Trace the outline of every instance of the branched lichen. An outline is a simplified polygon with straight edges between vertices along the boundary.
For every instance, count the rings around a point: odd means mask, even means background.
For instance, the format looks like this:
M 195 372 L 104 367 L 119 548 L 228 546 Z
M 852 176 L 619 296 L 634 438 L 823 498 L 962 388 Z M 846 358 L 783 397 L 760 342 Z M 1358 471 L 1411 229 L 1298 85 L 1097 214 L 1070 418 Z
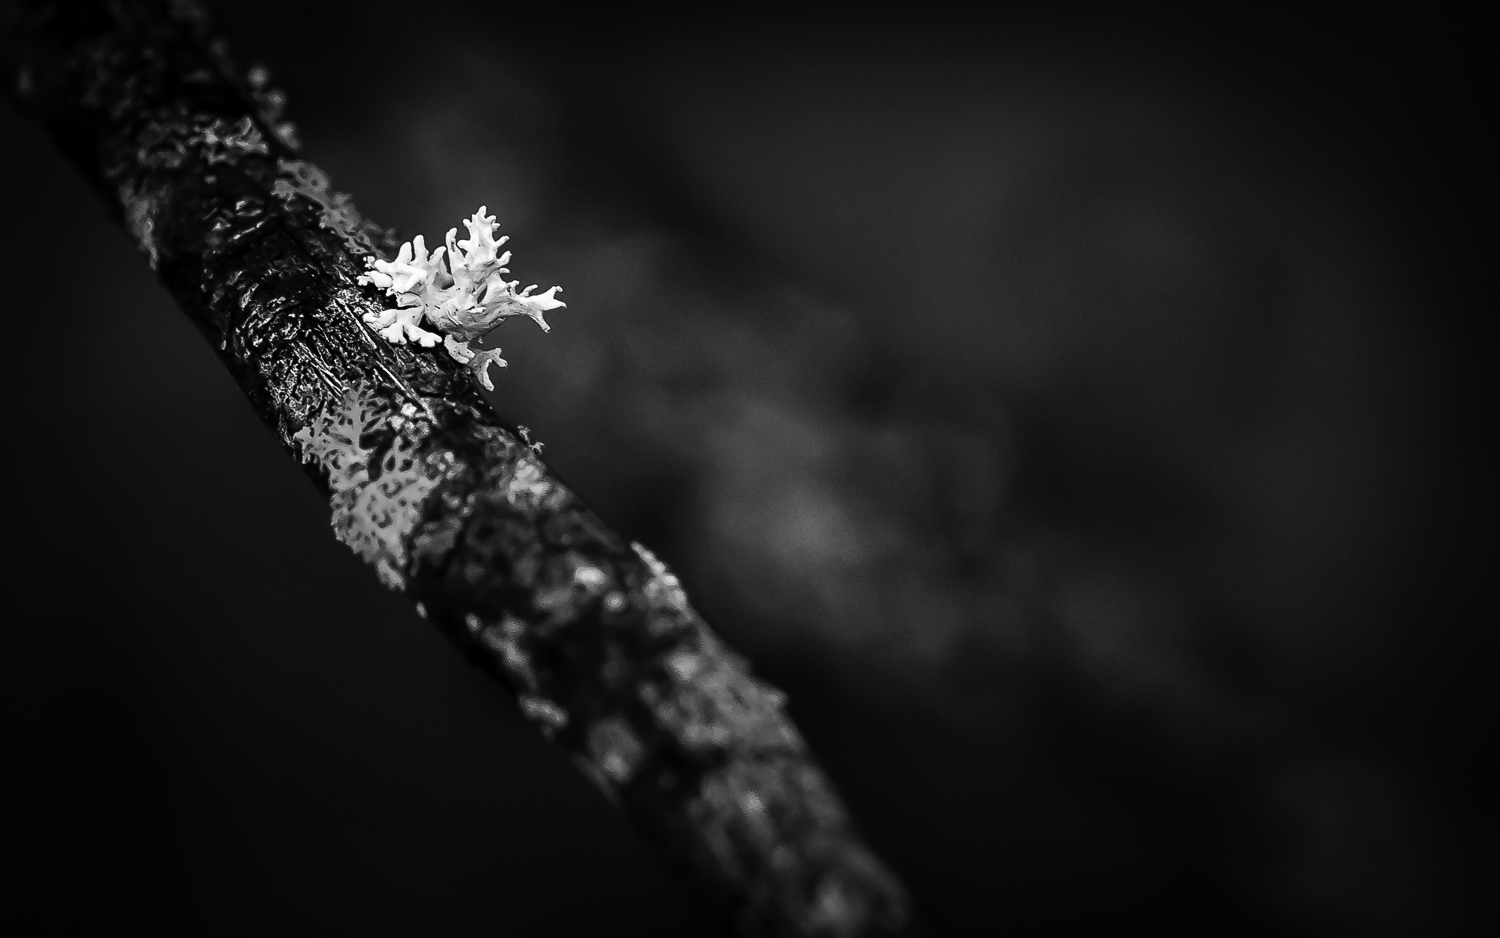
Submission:
M 388 342 L 400 344 L 410 341 L 430 348 L 441 342 L 453 359 L 467 366 L 486 390 L 494 388 L 488 376 L 488 365 L 505 366 L 499 349 L 475 349 L 468 343 L 484 338 L 508 318 L 521 315 L 532 319 L 546 332 L 550 329 L 544 318 L 545 312 L 567 305 L 555 298 L 560 286 L 533 295 L 535 284 L 519 290 L 519 280 L 507 280 L 510 251 L 500 251 L 508 236 L 495 237 L 496 221 L 483 206 L 465 222 L 470 238 L 456 241 L 457 228 L 448 230 L 444 244 L 429 253 L 422 235 L 402 245 L 394 261 L 366 258 L 368 270 L 360 282 L 374 285 L 396 300 L 396 306 L 365 317 Z M 439 332 L 421 328 L 424 320 Z

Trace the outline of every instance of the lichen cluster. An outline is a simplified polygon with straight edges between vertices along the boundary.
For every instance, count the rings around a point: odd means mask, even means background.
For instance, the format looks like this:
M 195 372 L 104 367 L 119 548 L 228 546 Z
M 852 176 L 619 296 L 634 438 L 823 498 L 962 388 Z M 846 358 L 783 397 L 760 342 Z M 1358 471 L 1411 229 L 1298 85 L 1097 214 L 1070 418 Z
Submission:
M 566 305 L 554 297 L 560 286 L 533 295 L 536 284 L 518 290 L 519 281 L 506 280 L 510 251 L 499 251 L 507 236 L 495 237 L 496 223 L 483 206 L 464 223 L 471 237 L 455 241 L 457 228 L 448 230 L 445 245 L 429 252 L 421 235 L 403 245 L 393 262 L 366 257 L 367 270 L 359 282 L 374 285 L 396 299 L 396 307 L 363 317 L 389 342 L 399 344 L 412 341 L 429 348 L 441 341 L 454 360 L 467 365 L 486 390 L 494 388 L 487 374 L 489 363 L 506 366 L 499 349 L 475 349 L 468 343 L 485 337 L 510 316 L 527 316 L 549 331 L 543 313 Z M 421 328 L 423 319 L 443 334 Z

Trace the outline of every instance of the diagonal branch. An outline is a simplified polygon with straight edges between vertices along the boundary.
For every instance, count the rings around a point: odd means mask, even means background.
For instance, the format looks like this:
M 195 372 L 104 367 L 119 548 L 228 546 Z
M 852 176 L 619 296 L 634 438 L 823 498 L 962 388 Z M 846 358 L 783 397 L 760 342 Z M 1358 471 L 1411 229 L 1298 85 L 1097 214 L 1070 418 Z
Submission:
M 357 284 L 365 256 L 392 249 L 392 235 L 365 221 L 317 168 L 296 158 L 296 140 L 261 76 L 236 72 L 192 5 L 161 0 L 7 3 L 2 8 L 5 78 L 19 101 L 108 199 L 167 289 L 208 337 L 260 416 L 330 498 L 335 533 L 466 653 L 516 694 L 523 710 L 719 906 L 742 935 L 874 936 L 901 933 L 909 916 L 900 886 L 858 838 L 842 805 L 782 709 L 783 695 L 750 675 L 745 662 L 722 644 L 689 604 L 676 578 L 647 551 L 610 531 L 485 404 L 467 370 L 444 351 L 390 346 L 373 335 L 360 317 L 383 307 L 373 288 Z

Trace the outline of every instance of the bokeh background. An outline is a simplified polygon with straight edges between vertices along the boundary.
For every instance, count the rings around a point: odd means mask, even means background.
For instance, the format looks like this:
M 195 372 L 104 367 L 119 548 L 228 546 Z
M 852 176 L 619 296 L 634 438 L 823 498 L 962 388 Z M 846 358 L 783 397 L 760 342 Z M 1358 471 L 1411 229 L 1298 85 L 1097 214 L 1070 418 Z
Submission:
M 550 335 L 513 322 L 497 336 L 511 365 L 496 377 L 495 406 L 545 443 L 547 460 L 609 521 L 665 558 L 713 624 L 778 686 L 875 846 L 905 878 L 934 933 L 1389 935 L 1461 933 L 1478 887 L 1486 674 L 1488 499 L 1479 499 L 1478 273 L 1488 268 L 1493 167 L 1482 167 L 1479 28 L 1432 5 L 1387 20 L 1256 9 L 1194 20 L 1073 8 L 1003 8 L 985 22 L 909 9 L 901 20 L 767 5 L 715 17 L 382 1 L 357 4 L 209 3 L 239 62 L 269 66 L 312 159 L 375 220 L 433 239 L 484 203 L 513 238 L 516 277 L 566 289 Z M 0 112 L 10 364 L 11 611 L 7 618 L 12 843 L 35 878 L 36 905 L 60 927 L 81 919 L 214 934 L 702 935 L 709 920 L 605 801 L 522 721 L 511 703 L 329 536 L 326 507 L 244 403 L 229 377 L 68 165 L 8 104 Z

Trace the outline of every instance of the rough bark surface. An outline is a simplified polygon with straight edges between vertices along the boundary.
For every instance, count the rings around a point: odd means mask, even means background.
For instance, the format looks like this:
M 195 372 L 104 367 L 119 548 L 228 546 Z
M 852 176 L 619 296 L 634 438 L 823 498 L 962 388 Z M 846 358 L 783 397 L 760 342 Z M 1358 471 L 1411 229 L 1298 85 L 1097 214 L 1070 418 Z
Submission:
M 262 74 L 237 72 L 190 3 L 114 1 L 3 4 L 3 62 L 11 92 L 103 193 L 177 302 L 209 338 L 261 417 L 330 498 L 335 533 L 476 661 L 515 693 L 524 712 L 708 894 L 742 935 L 866 936 L 902 933 L 909 916 L 900 886 L 855 834 L 846 812 L 782 708 L 783 695 L 755 678 L 691 608 L 675 577 L 646 550 L 612 533 L 483 400 L 468 373 L 442 351 L 388 345 L 360 317 L 384 306 L 374 289 L 357 284 L 365 255 L 392 252 L 394 236 L 364 221 L 320 171 L 296 157 L 297 142 Z

